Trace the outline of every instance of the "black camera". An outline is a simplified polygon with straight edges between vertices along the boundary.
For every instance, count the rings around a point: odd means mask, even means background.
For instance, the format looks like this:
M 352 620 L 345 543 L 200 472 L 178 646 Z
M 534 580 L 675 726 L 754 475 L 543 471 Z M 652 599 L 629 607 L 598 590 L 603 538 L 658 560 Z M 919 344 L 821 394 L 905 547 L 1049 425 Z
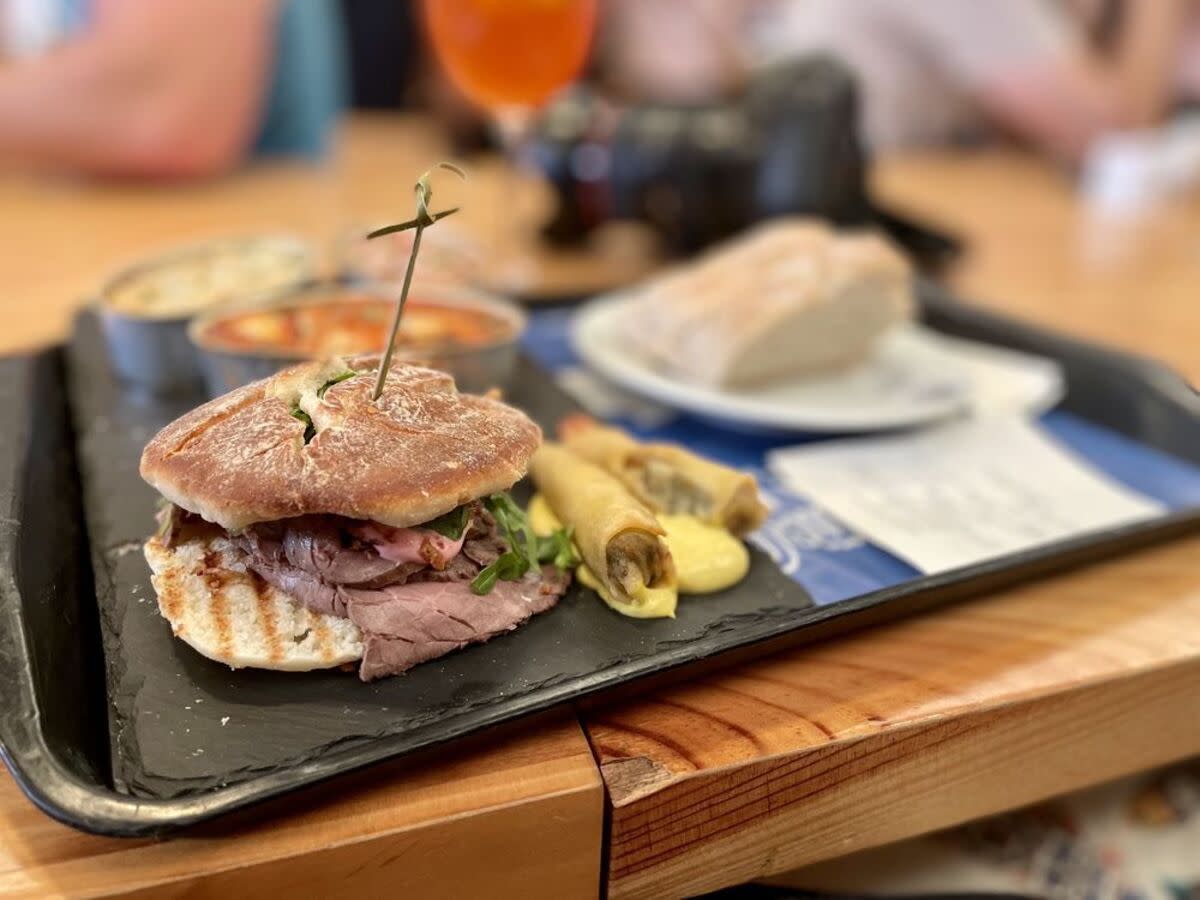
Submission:
M 557 242 L 577 241 L 600 223 L 616 218 L 641 220 L 653 226 L 671 251 L 685 255 L 729 236 L 762 219 L 787 214 L 810 214 L 840 225 L 876 224 L 889 230 L 919 257 L 944 257 L 958 249 L 953 239 L 932 234 L 879 210 L 869 201 L 866 185 L 867 158 L 858 135 L 856 86 L 848 68 L 830 57 L 815 56 L 772 65 L 758 72 L 738 96 L 724 103 L 701 106 L 644 106 L 615 111 L 586 87 L 569 93 L 546 109 L 526 150 L 528 160 L 553 183 L 560 201 L 556 217 L 546 227 L 546 237 Z

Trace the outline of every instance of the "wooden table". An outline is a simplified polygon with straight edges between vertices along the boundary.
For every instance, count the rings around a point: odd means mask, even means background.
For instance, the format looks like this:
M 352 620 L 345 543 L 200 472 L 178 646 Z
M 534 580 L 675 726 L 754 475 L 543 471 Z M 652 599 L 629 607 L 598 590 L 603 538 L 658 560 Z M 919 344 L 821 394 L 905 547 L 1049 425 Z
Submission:
M 25 802 L 7 776 L 0 777 L 0 896 L 70 894 L 214 895 L 300 888 L 327 896 L 364 896 L 380 891 L 427 896 L 595 897 L 602 866 L 612 896 L 671 896 L 709 890 L 948 825 L 1200 751 L 1200 538 L 1190 538 L 910 621 L 782 655 L 580 717 L 540 723 L 429 763 L 387 765 L 169 841 L 123 841 L 83 836 L 52 822 Z M 1160 211 L 1142 225 L 1099 226 L 1083 217 L 1065 182 L 1033 162 L 992 154 L 887 161 L 878 175 L 881 194 L 963 233 L 973 251 L 954 279 L 966 293 L 1030 318 L 1158 356 L 1200 381 L 1200 208 L 1185 204 Z M 117 262 L 179 239 L 275 225 L 327 239 L 339 225 L 409 203 L 408 176 L 443 150 L 420 125 L 374 120 L 354 121 L 336 163 L 320 171 L 276 166 L 206 185 L 170 189 L 88 185 L 0 175 L 1 350 L 52 340 L 63 333 L 73 308 Z M 538 263 L 565 284 L 587 263 L 557 256 Z M 1094 256 L 1096 245 L 1123 234 L 1119 257 Z
M 1080 336 L 1159 359 L 1200 385 L 1200 301 L 1200 193 L 1175 199 L 1140 218 L 1119 219 L 1092 212 L 1075 194 L 1072 183 L 1057 170 L 1029 157 L 996 152 L 970 155 L 926 155 L 885 161 L 876 174 L 877 192 L 889 203 L 945 225 L 969 242 L 969 256 L 950 279 L 961 295 L 1014 315 Z
M 0 897 L 90 896 L 187 897 L 378 897 L 595 897 L 599 876 L 604 794 L 588 746 L 577 723 L 569 717 L 477 748 L 445 753 L 436 764 L 388 764 L 327 784 L 171 840 L 115 839 L 84 835 L 49 819 L 25 800 L 7 774 L 0 776 Z

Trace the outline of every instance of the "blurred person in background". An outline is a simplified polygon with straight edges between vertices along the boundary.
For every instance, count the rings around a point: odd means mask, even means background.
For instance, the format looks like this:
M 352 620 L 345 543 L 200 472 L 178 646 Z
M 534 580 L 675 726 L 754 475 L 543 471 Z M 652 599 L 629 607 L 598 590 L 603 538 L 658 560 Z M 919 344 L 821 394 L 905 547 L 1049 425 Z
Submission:
M 327 0 L 0 0 L 0 163 L 102 175 L 180 178 L 207 176 L 227 171 L 252 154 L 321 155 L 343 102 L 344 77 L 338 8 Z
M 810 52 L 829 52 L 849 64 L 860 81 L 863 134 L 871 147 L 883 149 L 967 142 L 1003 133 L 1068 162 L 1078 162 L 1097 138 L 1111 131 L 1150 127 L 1161 122 L 1178 103 L 1200 98 L 1200 4 L 1195 0 L 701 0 L 685 4 L 667 0 L 611 0 L 607 4 L 601 66 L 605 78 L 624 98 L 692 102 L 735 88 L 755 63 Z

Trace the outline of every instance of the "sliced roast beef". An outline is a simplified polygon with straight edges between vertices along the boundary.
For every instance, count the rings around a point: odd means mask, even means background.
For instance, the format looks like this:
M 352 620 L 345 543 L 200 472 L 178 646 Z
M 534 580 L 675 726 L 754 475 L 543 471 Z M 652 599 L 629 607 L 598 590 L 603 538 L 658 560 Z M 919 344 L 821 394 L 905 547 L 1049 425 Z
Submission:
M 386 597 L 388 589 L 402 586 L 408 583 L 444 583 L 472 581 L 483 568 L 464 555 L 453 558 L 443 570 L 418 565 L 404 564 L 410 568 L 388 583 L 351 585 L 331 583 L 307 570 L 273 558 L 265 558 L 249 553 L 245 563 L 267 582 L 294 596 L 315 612 L 347 617 L 350 600 L 369 601 Z
M 340 584 L 390 584 L 402 571 L 409 574 L 421 566 L 382 558 L 371 546 L 345 540 L 345 533 L 331 517 L 303 517 L 304 521 L 287 522 L 283 539 L 283 550 L 290 564 L 313 574 L 328 582 Z
M 294 597 L 315 612 L 349 618 L 364 632 L 364 655 L 359 674 L 365 681 L 403 672 L 414 665 L 518 627 L 531 616 L 551 608 L 565 590 L 570 577 L 550 566 L 514 582 L 500 580 L 487 595 L 475 595 L 469 583 L 509 548 L 492 517 L 480 506 L 461 542 L 461 552 L 437 560 L 441 566 L 391 560 L 380 555 L 376 546 L 361 539 L 365 526 L 330 516 L 312 516 L 255 525 L 233 539 L 246 556 L 246 565 L 266 581 Z
M 509 549 L 507 540 L 501 536 L 495 519 L 485 507 L 477 504 L 473 517 L 465 535 L 465 539 L 462 549 L 462 554 L 482 568 L 488 566 Z
M 501 555 L 509 549 L 507 541 L 494 532 L 492 534 L 474 538 L 468 538 L 464 543 L 461 555 L 465 556 L 480 567 L 485 567 L 491 564 Z
M 415 582 L 450 582 L 469 581 L 473 580 L 482 568 L 463 552 L 449 560 L 443 569 L 425 568 L 414 574 L 409 580 Z
M 374 546 L 357 539 L 354 534 L 363 531 L 363 524 L 330 516 L 308 516 L 254 525 L 232 539 L 246 555 L 246 564 L 266 581 L 297 597 L 314 611 L 346 617 L 349 599 L 369 600 L 376 591 L 410 582 L 469 582 L 509 547 L 498 534 L 495 521 L 480 505 L 464 537 L 463 551 L 442 562 L 441 569 L 424 563 L 398 562 L 381 557 Z
M 283 539 L 284 529 L 280 522 L 256 524 L 239 533 L 231 535 L 231 539 L 249 556 L 265 565 L 279 566 L 288 564 L 283 548 Z
M 247 565 L 265 581 L 294 597 L 314 612 L 346 618 L 349 599 L 346 586 L 329 584 L 303 570 L 285 565 L 279 566 L 266 565 L 252 558 L 247 558 Z
M 262 565 L 300 569 L 328 583 L 375 586 L 397 583 L 424 565 L 383 559 L 371 546 L 357 541 L 348 535 L 337 518 L 329 516 L 305 516 L 292 519 L 252 526 L 234 539 L 240 547 Z
M 466 534 L 453 539 L 430 529 L 416 527 L 396 528 L 369 522 L 352 524 L 349 530 L 352 535 L 374 550 L 380 557 L 402 563 L 417 562 L 442 570 L 449 561 L 460 553 Z
M 329 516 L 304 516 L 293 519 L 255 525 L 233 538 L 250 559 L 250 566 L 256 569 L 299 570 L 328 585 L 349 585 L 375 588 L 403 582 L 427 567 L 425 562 L 408 562 L 385 558 L 371 545 L 358 540 L 351 535 L 343 520 Z M 268 581 L 272 579 L 260 571 Z
M 349 605 L 349 617 L 364 633 L 364 654 L 360 668 L 360 678 L 365 681 L 400 673 L 418 664 L 441 656 L 472 643 L 482 642 L 517 628 L 531 617 L 552 608 L 565 590 L 568 578 L 550 566 L 540 572 L 531 572 L 521 581 L 498 581 L 488 595 L 475 595 L 467 582 L 420 582 L 398 585 L 373 593 L 370 599 L 356 600 Z

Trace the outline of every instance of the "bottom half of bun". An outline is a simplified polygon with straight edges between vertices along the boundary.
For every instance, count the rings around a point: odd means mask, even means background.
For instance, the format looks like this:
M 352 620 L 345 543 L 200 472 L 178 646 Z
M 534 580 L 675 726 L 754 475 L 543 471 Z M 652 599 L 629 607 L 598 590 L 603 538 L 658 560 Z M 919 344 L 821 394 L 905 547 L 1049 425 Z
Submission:
M 214 534 L 192 538 L 168 548 L 160 538 L 149 539 L 144 548 L 162 616 L 170 623 L 173 633 L 204 656 L 235 668 L 250 667 L 287 671 L 303 671 L 335 667 L 361 659 L 364 650 L 361 630 L 348 619 L 314 612 L 288 594 L 272 586 L 247 569 L 243 555 L 225 535 Z

